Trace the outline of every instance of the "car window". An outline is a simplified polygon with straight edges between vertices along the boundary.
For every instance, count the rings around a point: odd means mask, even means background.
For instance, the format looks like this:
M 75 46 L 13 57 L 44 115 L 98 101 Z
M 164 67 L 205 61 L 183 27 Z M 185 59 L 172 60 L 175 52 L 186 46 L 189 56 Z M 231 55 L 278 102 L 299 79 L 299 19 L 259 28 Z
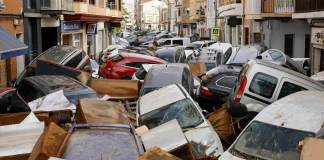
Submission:
M 143 64 L 145 63 L 139 62 L 129 62 L 131 63 L 127 63 L 124 65 L 131 67 L 140 68 L 142 65 Z
M 119 55 L 116 55 L 112 57 L 109 59 L 113 62 L 119 62 L 123 60 L 124 58 L 123 57 Z
M 145 69 L 143 68 L 139 69 L 135 74 L 136 76 L 139 80 L 143 80 L 145 77 L 147 73 Z
M 76 68 L 78 65 L 82 60 L 83 59 L 82 52 L 80 53 L 71 59 L 66 63 L 66 66 L 74 68 Z
M 274 61 L 285 62 L 285 58 L 283 54 L 281 52 L 274 50 L 270 50 L 269 53 L 271 57 Z
M 21 97 L 28 103 L 41 97 L 45 95 L 45 94 L 40 91 L 34 87 L 29 83 L 27 81 L 23 81 L 19 88 L 18 87 L 18 92 Z
M 167 45 L 171 45 L 171 40 L 167 40 L 162 44 Z
M 278 81 L 277 78 L 274 77 L 263 73 L 257 73 L 254 77 L 252 82 L 250 86 L 250 90 L 251 92 L 259 95 L 266 98 L 271 98 L 273 94 L 276 87 Z
M 181 40 L 174 40 L 173 43 L 173 45 L 183 45 L 183 41 Z
M 233 76 L 225 76 L 219 79 L 215 82 L 217 86 L 218 86 L 231 89 L 234 88 L 235 85 L 237 80 L 237 77 Z
M 227 62 L 232 54 L 232 48 L 229 48 L 224 54 L 224 64 Z
M 150 129 L 165 123 L 174 119 L 176 119 L 181 127 L 183 129 L 195 127 L 199 125 L 204 122 L 204 120 L 197 109 L 193 103 L 190 99 L 182 99 L 182 100 L 169 104 L 165 106 L 152 111 L 140 116 L 140 123 L 141 125 L 145 125 Z
M 291 94 L 301 91 L 306 90 L 308 89 L 305 88 L 292 83 L 288 82 L 284 82 L 281 89 L 278 99 L 280 99 Z
M 181 52 L 180 58 L 179 62 L 182 63 L 186 63 L 186 56 L 184 52 L 182 50 Z

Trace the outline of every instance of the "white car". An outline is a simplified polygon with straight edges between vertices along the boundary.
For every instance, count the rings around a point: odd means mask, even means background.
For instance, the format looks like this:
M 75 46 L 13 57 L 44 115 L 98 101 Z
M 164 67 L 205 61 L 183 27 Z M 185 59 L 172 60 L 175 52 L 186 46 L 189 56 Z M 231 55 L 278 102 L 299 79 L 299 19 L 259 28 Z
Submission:
M 137 109 L 137 121 L 139 126 L 145 125 L 150 129 L 175 119 L 178 121 L 188 141 L 191 141 L 204 146 L 195 149 L 204 154 L 209 156 L 213 156 L 217 157 L 223 153 L 223 148 L 219 137 L 207 119 L 205 118 L 202 110 L 197 103 L 196 103 L 182 86 L 178 84 L 174 84 L 162 88 L 158 90 L 149 93 L 143 96 L 138 100 Z
M 256 159 L 262 159 L 269 160 L 267 159 L 282 160 L 299 160 L 300 152 L 298 148 L 298 143 L 305 138 L 310 137 L 314 137 L 323 128 L 324 116 L 324 106 L 323 108 L 324 100 L 324 92 L 314 91 L 302 91 L 286 97 L 274 103 L 266 108 L 257 115 L 242 132 L 231 146 L 219 159 L 222 160 L 233 160 Z

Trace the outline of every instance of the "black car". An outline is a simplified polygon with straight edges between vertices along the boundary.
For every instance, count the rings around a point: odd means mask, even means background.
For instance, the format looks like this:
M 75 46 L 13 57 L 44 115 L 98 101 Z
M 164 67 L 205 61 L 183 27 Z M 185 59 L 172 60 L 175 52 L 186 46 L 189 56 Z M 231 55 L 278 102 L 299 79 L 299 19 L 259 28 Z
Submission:
M 52 93 L 56 91 L 63 90 L 64 94 L 70 102 L 76 105 L 77 105 L 79 99 L 86 98 L 97 98 L 96 92 L 94 90 L 87 86 L 72 78 L 64 76 L 54 75 L 43 75 L 41 76 L 36 76 L 26 77 L 22 82 L 17 88 L 18 93 L 27 103 L 37 99 L 46 95 Z
M 241 67 L 237 66 L 227 65 L 221 65 L 207 72 L 205 76 L 203 76 L 198 98 L 200 104 L 201 102 L 202 106 L 206 106 L 207 108 L 212 109 L 211 108 L 207 106 L 218 107 L 225 103 L 231 91 L 235 86 Z
M 183 87 L 187 90 L 190 95 L 194 95 L 194 77 L 189 68 L 187 64 L 184 64 L 175 63 L 171 64 L 167 64 L 155 65 L 151 67 L 145 78 L 140 92 L 140 96 L 142 96 L 150 92 L 166 86 L 172 84 L 182 84 Z
M 184 48 L 180 47 L 166 47 L 164 48 L 158 49 L 156 52 L 156 57 L 160 58 L 170 63 L 186 63 L 186 57 L 185 53 Z

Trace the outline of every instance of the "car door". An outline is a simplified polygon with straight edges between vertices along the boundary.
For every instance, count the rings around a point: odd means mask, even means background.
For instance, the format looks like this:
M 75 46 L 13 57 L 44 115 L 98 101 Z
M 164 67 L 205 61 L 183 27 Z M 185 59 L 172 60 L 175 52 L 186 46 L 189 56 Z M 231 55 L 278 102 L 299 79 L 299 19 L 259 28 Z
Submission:
M 276 91 L 280 83 L 280 78 L 273 75 L 268 74 L 264 72 L 257 72 L 253 74 L 253 78 L 249 80 L 252 82 L 248 84 L 245 89 L 244 94 L 241 99 L 241 103 L 246 104 L 260 104 L 264 106 L 270 105 L 274 100 L 276 95 L 275 91 Z
M 283 78 L 280 84 L 278 92 L 276 94 L 276 100 L 278 100 L 285 97 L 289 95 L 300 91 L 309 90 L 315 90 L 315 89 L 305 84 L 289 78 Z

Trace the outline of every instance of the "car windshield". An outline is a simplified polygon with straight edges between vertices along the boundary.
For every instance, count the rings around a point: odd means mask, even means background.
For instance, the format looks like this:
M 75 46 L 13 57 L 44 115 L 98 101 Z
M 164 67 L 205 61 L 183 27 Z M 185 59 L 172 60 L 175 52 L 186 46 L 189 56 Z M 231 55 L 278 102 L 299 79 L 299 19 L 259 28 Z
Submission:
M 62 46 L 58 47 L 53 47 L 44 52 L 39 58 L 40 59 L 48 61 L 55 63 L 59 63 L 61 61 L 69 54 L 75 51 L 76 49 L 72 47 L 68 46 Z
M 143 80 L 144 79 L 147 73 L 145 69 L 143 68 L 139 69 L 135 74 L 135 76 L 138 78 L 136 79 Z
M 113 62 L 119 62 L 123 60 L 124 58 L 123 57 L 119 55 L 116 55 L 112 57 L 109 59 Z
M 300 152 L 298 149 L 298 143 L 302 140 L 307 137 L 313 137 L 315 133 L 310 133 L 308 132 L 291 129 L 272 125 L 256 121 L 255 121 L 250 124 L 238 139 L 233 148 L 233 152 L 244 157 L 244 158 L 249 157 L 248 159 L 283 160 L 299 160 Z
M 192 43 L 188 45 L 185 49 L 197 49 L 201 48 L 203 44 L 196 43 Z
M 153 128 L 160 125 L 172 120 L 176 119 L 179 123 L 183 130 L 184 129 L 195 127 L 199 125 L 204 121 L 201 115 L 193 103 L 190 99 L 184 99 L 179 101 L 178 101 L 152 111 L 141 116 L 140 119 L 142 125 L 146 125 L 149 128 Z
M 241 47 L 238 51 L 233 59 L 230 63 L 231 64 L 245 64 L 247 62 L 251 59 L 256 59 L 256 58 L 258 55 L 258 50 L 256 48 L 252 47 Z

